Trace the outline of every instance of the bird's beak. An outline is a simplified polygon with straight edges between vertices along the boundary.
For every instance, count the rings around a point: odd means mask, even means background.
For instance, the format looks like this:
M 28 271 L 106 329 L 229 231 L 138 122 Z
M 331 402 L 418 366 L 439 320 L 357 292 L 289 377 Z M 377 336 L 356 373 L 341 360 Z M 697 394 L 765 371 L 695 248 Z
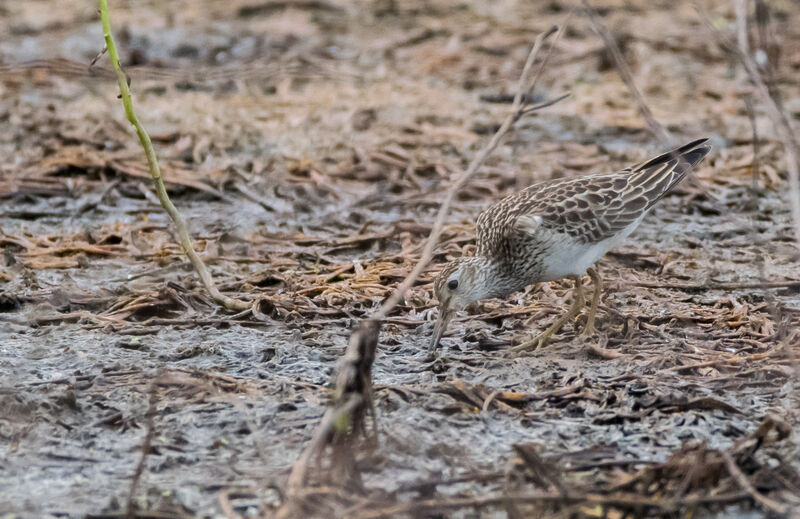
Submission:
M 433 337 L 430 347 L 430 351 L 435 351 L 438 347 L 441 338 L 445 331 L 454 313 L 448 306 L 447 301 L 440 303 L 437 321 L 435 325 Z

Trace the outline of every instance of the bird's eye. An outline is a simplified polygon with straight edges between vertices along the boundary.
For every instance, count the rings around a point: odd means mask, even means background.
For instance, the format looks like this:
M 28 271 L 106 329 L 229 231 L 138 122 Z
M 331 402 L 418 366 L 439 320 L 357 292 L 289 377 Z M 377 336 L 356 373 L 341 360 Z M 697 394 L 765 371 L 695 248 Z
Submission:
M 456 290 L 458 287 L 458 280 L 456 279 L 452 279 L 448 281 L 448 285 L 447 285 L 450 290 Z

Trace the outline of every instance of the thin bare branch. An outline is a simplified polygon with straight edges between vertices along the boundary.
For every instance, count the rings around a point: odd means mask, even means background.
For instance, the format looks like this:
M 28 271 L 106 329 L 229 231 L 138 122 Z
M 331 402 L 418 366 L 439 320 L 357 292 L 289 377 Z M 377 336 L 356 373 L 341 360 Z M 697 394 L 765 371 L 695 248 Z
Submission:
M 243 301 L 226 296 L 219 291 L 207 267 L 195 250 L 185 221 L 168 196 L 155 151 L 151 139 L 136 115 L 134 111 L 128 78 L 122 68 L 111 30 L 107 0 L 100 0 L 101 21 L 105 40 L 105 45 L 115 71 L 126 116 L 128 120 L 133 127 L 144 151 L 157 196 L 162 206 L 174 224 L 179 243 L 188 257 L 198 274 L 204 286 L 214 300 L 219 304 L 231 310 L 246 310 L 252 307 L 252 302 Z
M 736 19 L 737 44 L 742 53 L 749 55 L 750 51 L 748 38 L 747 15 L 747 0 L 734 0 L 733 3 Z
M 530 72 L 544 41 L 553 34 L 559 31 L 558 27 L 553 27 L 537 37 L 529 53 L 520 78 L 510 113 L 488 143 L 473 159 L 466 170 L 464 170 L 450 187 L 440 208 L 435 222 L 423 249 L 420 259 L 409 274 L 374 315 L 374 319 L 384 319 L 393 308 L 402 301 L 406 293 L 413 285 L 432 259 L 434 250 L 437 244 L 454 199 L 459 190 L 472 178 L 486 159 L 497 147 L 501 141 L 528 107 L 522 98 L 531 99 L 531 95 L 524 95 L 533 91 L 537 84 L 529 82 Z
M 156 413 L 157 401 L 156 377 L 150 385 L 148 409 L 145 416 L 145 436 L 142 445 L 138 462 L 130 485 L 126 509 L 126 518 L 131 519 L 136 517 L 134 501 L 137 488 L 145 467 L 147 458 L 150 452 L 155 430 L 154 425 L 154 418 Z
M 375 415 L 371 377 L 371 369 L 377 344 L 379 322 L 375 320 L 366 320 L 361 323 L 351 335 L 349 344 L 340 362 L 333 382 L 332 393 L 328 408 L 303 452 L 292 468 L 286 487 L 286 500 L 277 517 L 294 517 L 299 514 L 303 504 L 304 489 L 307 484 L 309 467 L 315 457 L 320 455 L 329 444 L 334 449 L 330 470 L 338 469 L 346 474 L 355 466 L 353 443 L 359 434 L 365 431 L 364 419 L 367 413 L 372 415 L 373 435 L 377 435 L 377 425 Z M 339 474 L 337 478 L 341 484 L 343 479 Z M 335 467 L 336 462 L 346 466 Z
M 523 116 L 531 113 L 554 105 L 569 97 L 570 97 L 571 93 L 566 93 L 554 99 L 540 103 L 525 109 L 521 113 Z
M 347 350 L 341 361 L 334 383 L 332 401 L 310 441 L 293 467 L 287 483 L 287 500 L 277 516 L 290 517 L 299 512 L 310 463 L 325 447 L 333 442 L 342 423 L 348 423 L 347 429 L 357 432 L 359 428 L 363 428 L 363 418 L 369 411 L 375 417 L 372 407 L 371 367 L 377 345 L 380 322 L 400 302 L 430 261 L 456 194 L 474 175 L 487 158 L 497 147 L 503 138 L 526 112 L 552 105 L 567 96 L 562 96 L 556 100 L 530 107 L 530 100 L 541 70 L 530 80 L 532 67 L 545 40 L 554 33 L 564 31 L 554 27 L 537 37 L 529 53 L 522 71 L 510 112 L 497 131 L 450 187 L 416 266 L 370 319 L 365 320 L 351 335 Z M 339 435 L 342 444 L 333 446 L 346 450 L 355 435 Z
M 603 40 L 613 59 L 620 75 L 637 104 L 640 112 L 653 135 L 663 144 L 670 144 L 672 141 L 672 135 L 655 118 L 653 114 L 640 91 L 636 85 L 631 72 L 613 36 L 608 29 L 604 26 L 597 13 L 587 0 L 583 0 L 583 5 L 586 13 L 594 29 Z
M 705 21 L 710 30 L 717 36 L 721 44 L 741 63 L 753 86 L 756 94 L 763 105 L 777 132 L 786 152 L 787 167 L 789 179 L 791 211 L 793 220 L 795 240 L 800 247 L 800 153 L 792 125 L 771 93 L 759 70 L 757 65 L 751 55 L 745 53 L 743 49 L 734 44 L 712 24 L 705 14 Z M 735 13 L 746 15 L 746 8 L 737 8 Z M 739 20 L 738 25 L 746 25 L 746 20 Z M 744 2 L 747 0 L 732 0 L 736 2 Z
M 787 511 L 786 505 L 777 502 L 761 494 L 752 484 L 738 466 L 730 452 L 726 451 L 722 451 L 722 455 L 726 466 L 730 474 L 743 490 L 744 490 L 760 505 L 767 510 L 782 517 Z

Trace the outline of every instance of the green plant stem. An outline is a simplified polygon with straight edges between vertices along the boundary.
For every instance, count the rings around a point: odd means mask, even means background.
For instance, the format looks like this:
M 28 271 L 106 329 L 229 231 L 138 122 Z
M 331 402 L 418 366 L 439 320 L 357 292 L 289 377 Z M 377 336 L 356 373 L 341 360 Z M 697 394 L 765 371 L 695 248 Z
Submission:
M 117 51 L 111 31 L 107 0 L 100 0 L 101 20 L 105 42 L 112 64 L 117 76 L 122 101 L 127 119 L 134 128 L 145 154 L 157 196 L 161 204 L 175 225 L 178 241 L 194 267 L 207 291 L 216 302 L 229 309 L 239 311 L 249 309 L 252 303 L 231 298 L 223 294 L 218 290 L 208 269 L 194 249 L 185 221 L 171 201 L 168 196 L 156 155 L 151 139 L 134 112 L 132 100 L 127 78 L 120 65 Z

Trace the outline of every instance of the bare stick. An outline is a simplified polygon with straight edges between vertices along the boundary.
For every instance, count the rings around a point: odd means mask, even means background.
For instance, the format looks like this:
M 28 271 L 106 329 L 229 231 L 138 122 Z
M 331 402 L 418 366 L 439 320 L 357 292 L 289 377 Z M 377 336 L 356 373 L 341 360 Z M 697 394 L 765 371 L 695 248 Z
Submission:
M 777 502 L 763 495 L 756 489 L 737 465 L 732 455 L 727 451 L 723 451 L 722 455 L 729 473 L 739 485 L 744 490 L 760 505 L 771 512 L 780 516 L 782 516 L 787 513 L 787 509 L 786 505 Z
M 154 435 L 154 417 L 156 412 L 157 400 L 155 381 L 150 386 L 148 408 L 146 412 L 145 423 L 146 433 L 142 445 L 140 457 L 131 482 L 126 510 L 126 518 L 131 519 L 136 517 L 134 506 L 134 500 L 136 491 L 141 477 L 143 473 L 147 458 L 151 449 L 152 440 Z
M 198 274 L 207 291 L 216 302 L 231 310 L 245 310 L 250 309 L 253 303 L 231 298 L 221 293 L 217 288 L 211 275 L 203 261 L 195 251 L 184 219 L 168 197 L 166 189 L 151 139 L 134 112 L 132 100 L 127 77 L 121 67 L 116 47 L 112 36 L 108 10 L 107 0 L 100 0 L 101 20 L 106 47 L 117 77 L 121 96 L 127 119 L 134 128 L 145 154 L 149 169 L 159 201 L 173 222 L 179 242 Z
M 348 516 L 357 519 L 379 519 L 403 516 L 420 516 L 427 512 L 450 510 L 507 506 L 511 503 L 516 504 L 534 504 L 538 505 L 555 504 L 569 505 L 574 504 L 596 507 L 623 507 L 629 509 L 651 509 L 659 516 L 676 514 L 678 509 L 673 505 L 661 499 L 627 493 L 612 495 L 591 494 L 563 496 L 552 492 L 531 492 L 477 497 L 459 497 L 440 499 L 433 498 L 420 500 L 410 503 L 393 504 L 388 506 L 375 508 Z M 680 503 L 687 507 L 709 504 L 721 504 L 736 503 L 747 497 L 743 492 L 723 494 L 684 499 Z
M 563 33 L 563 29 L 554 27 L 537 37 L 528 56 L 519 80 L 517 91 L 514 98 L 511 111 L 489 142 L 473 159 L 466 170 L 462 172 L 448 191 L 444 201 L 440 207 L 437 217 L 423 250 L 420 258 L 414 268 L 374 315 L 374 319 L 383 319 L 401 301 L 431 260 L 453 201 L 458 192 L 474 175 L 487 158 L 497 147 L 503 138 L 529 107 L 523 99 L 531 99 L 532 95 L 524 95 L 535 89 L 535 81 L 539 76 L 538 72 L 533 81 L 529 81 L 530 71 L 538 53 L 545 39 L 556 32 Z M 542 107 L 550 105 L 545 102 Z
M 751 214 L 749 220 L 749 232 L 754 243 L 758 243 L 759 234 L 756 222 L 753 215 L 758 209 L 758 194 L 760 174 L 760 162 L 758 126 L 752 95 L 748 94 L 743 98 L 751 126 L 753 155 L 752 164 L 749 210 Z M 764 290 L 763 295 L 773 320 L 778 324 L 776 336 L 781 337 L 784 331 L 784 322 L 774 293 Z M 739 46 L 743 49 L 748 48 L 748 35 L 746 10 L 740 17 L 737 13 L 737 30 Z M 766 262 L 763 252 L 759 251 L 757 258 L 757 267 L 759 274 L 759 278 L 763 281 L 767 279 L 766 268 Z M 746 4 L 737 4 L 736 9 L 746 8 Z
M 611 54 L 621 78 L 636 101 L 640 112 L 654 136 L 664 144 L 669 144 L 672 140 L 672 136 L 654 117 L 649 107 L 646 103 L 643 96 L 634 82 L 632 74 L 613 36 L 610 32 L 602 23 L 597 13 L 587 0 L 583 0 L 583 5 L 586 12 L 594 29 L 603 40 L 607 48 Z
M 752 164 L 752 181 L 751 192 L 754 195 L 759 186 L 760 171 L 759 154 L 759 146 L 756 116 L 751 96 L 747 96 L 744 101 L 745 103 L 752 130 L 753 157 Z M 753 207 L 755 207 L 755 200 L 753 200 Z
M 748 290 L 771 289 L 781 289 L 786 288 L 793 289 L 800 288 L 800 280 L 791 280 L 779 282 L 765 282 L 721 283 L 706 282 L 698 283 L 668 283 L 646 282 L 634 282 L 626 285 L 631 286 L 647 288 L 692 291 L 725 290 Z
M 723 44 L 738 58 L 754 86 L 756 93 L 765 107 L 769 116 L 778 132 L 786 152 L 787 167 L 789 175 L 791 209 L 794 225 L 794 233 L 796 242 L 800 247 L 800 151 L 790 122 L 771 93 L 756 64 L 746 47 L 742 48 L 733 45 L 707 20 L 709 27 L 723 40 Z M 737 25 L 745 31 L 744 41 L 746 41 L 746 0 L 733 0 L 737 17 Z
M 634 99 L 638 105 L 640 113 L 643 117 L 650 131 L 662 144 L 672 146 L 673 138 L 669 131 L 656 120 L 639 89 L 636 85 L 629 67 L 622 54 L 613 36 L 601 21 L 599 16 L 587 0 L 583 0 L 584 10 L 592 24 L 593 28 L 603 40 L 606 47 L 610 53 L 620 76 Z M 722 212 L 728 212 L 727 207 L 720 203 L 714 195 L 707 191 L 691 170 L 688 179 L 699 189 L 706 194 L 713 204 Z
M 550 105 L 564 98 L 534 106 L 528 104 L 532 93 L 540 72 L 533 80 L 529 80 L 532 67 L 545 39 L 557 32 L 561 35 L 564 31 L 554 27 L 537 37 L 528 56 L 519 80 L 511 111 L 487 145 L 480 151 L 448 190 L 447 195 L 439 210 L 437 217 L 419 260 L 412 271 L 370 319 L 364 320 L 351 335 L 347 350 L 341 362 L 334 384 L 334 397 L 332 402 L 299 459 L 293 466 L 287 484 L 287 499 L 277 517 L 291 517 L 299 511 L 301 493 L 306 484 L 308 468 L 314 455 L 318 455 L 336 432 L 337 427 L 344 421 L 352 424 L 354 430 L 359 425 L 363 426 L 363 415 L 371 411 L 375 425 L 375 417 L 372 400 L 371 374 L 370 370 L 378 339 L 380 322 L 399 303 L 430 261 L 456 194 L 474 175 L 478 169 L 519 119 L 533 109 Z
M 372 413 L 373 434 L 377 436 L 377 427 L 375 415 L 371 377 L 371 369 L 377 344 L 379 323 L 377 320 L 364 320 L 351 335 L 349 344 L 339 364 L 334 380 L 331 399 L 328 408 L 303 452 L 292 468 L 286 487 L 287 499 L 276 517 L 285 518 L 297 516 L 302 505 L 302 492 L 307 483 L 307 472 L 313 458 L 321 453 L 329 443 L 335 451 L 332 459 L 354 466 L 355 461 L 351 445 L 358 432 L 365 429 L 364 420 L 366 413 Z
M 794 225 L 795 240 L 800 247 L 800 152 L 791 123 L 783 111 L 779 97 L 780 93 L 775 83 L 768 84 L 763 78 L 746 45 L 742 46 L 742 41 L 747 42 L 747 0 L 733 0 L 737 18 L 737 25 L 745 34 L 743 41 L 740 36 L 740 47 L 735 47 L 724 43 L 741 62 L 762 102 L 766 106 L 768 115 L 777 129 L 785 150 L 789 177 L 791 211 Z M 794 367 L 795 377 L 800 377 L 800 368 L 797 364 L 793 349 L 788 348 Z M 778 323 L 781 323 L 779 310 L 772 300 L 768 299 Z M 724 39 L 723 35 L 717 31 L 720 37 Z M 767 13 L 761 12 L 763 18 Z M 779 334 L 783 331 L 780 325 Z M 757 3 L 757 14 L 759 6 Z
M 242 519 L 242 516 L 234 511 L 234 510 L 230 503 L 229 490 L 225 490 L 221 491 L 218 497 L 218 501 L 221 509 L 226 519 Z
M 742 53 L 749 55 L 750 51 L 748 39 L 747 16 L 747 0 L 733 0 L 736 21 L 737 43 Z
M 311 440 L 299 459 L 293 466 L 287 485 L 288 493 L 290 497 L 302 489 L 305 484 L 307 469 L 313 455 L 320 451 L 330 433 L 336 426 L 336 424 L 341 422 L 346 419 L 347 415 L 357 407 L 361 402 L 361 398 L 354 395 L 338 408 L 331 408 L 324 415 Z

